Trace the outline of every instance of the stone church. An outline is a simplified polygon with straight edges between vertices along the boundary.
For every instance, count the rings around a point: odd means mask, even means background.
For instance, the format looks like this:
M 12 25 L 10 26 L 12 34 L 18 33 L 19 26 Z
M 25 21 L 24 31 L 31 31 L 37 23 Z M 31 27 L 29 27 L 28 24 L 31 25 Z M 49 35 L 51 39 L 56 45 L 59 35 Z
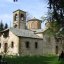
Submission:
M 61 50 L 61 45 L 60 47 L 59 49 L 59 43 L 58 45 L 53 36 L 49 37 L 49 35 L 48 37 L 46 33 L 45 35 L 45 32 L 46 30 L 41 29 L 41 25 L 42 21 L 40 20 L 35 18 L 31 19 L 26 22 L 26 12 L 18 9 L 19 10 L 14 11 L 13 14 L 13 27 L 6 29 L 5 30 L 0 32 L 0 54 L 4 55 L 2 54 L 11 55 L 41 55 L 54 54 L 52 55 L 58 54 Z

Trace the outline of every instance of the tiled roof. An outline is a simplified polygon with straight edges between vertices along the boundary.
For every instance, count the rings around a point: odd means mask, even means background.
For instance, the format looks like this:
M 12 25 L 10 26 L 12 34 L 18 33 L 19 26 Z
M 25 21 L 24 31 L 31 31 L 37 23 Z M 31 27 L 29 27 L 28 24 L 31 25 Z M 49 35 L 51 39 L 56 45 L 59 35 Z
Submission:
M 37 33 L 42 33 L 46 30 L 42 29 L 30 29 L 34 32 Z
M 40 37 L 34 33 L 34 32 L 30 30 L 20 29 L 14 28 L 10 28 L 10 32 L 11 30 L 15 35 L 23 37 L 28 37 L 35 38 L 44 39 Z
M 35 18 L 31 19 L 27 21 L 38 21 L 42 22 L 43 21 Z

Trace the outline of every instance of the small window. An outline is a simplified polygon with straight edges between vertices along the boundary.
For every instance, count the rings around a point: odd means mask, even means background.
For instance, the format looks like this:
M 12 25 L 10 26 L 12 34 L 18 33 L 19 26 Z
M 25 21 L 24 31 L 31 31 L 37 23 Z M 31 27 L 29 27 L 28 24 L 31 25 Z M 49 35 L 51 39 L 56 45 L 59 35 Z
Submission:
M 1 42 L 0 44 L 0 49 L 1 47 Z
M 14 28 L 18 27 L 16 26 L 18 25 L 14 25 Z
M 56 38 L 56 42 L 59 42 L 59 40 L 60 39 Z
M 16 22 L 18 19 L 18 15 L 16 13 L 14 19 Z
M 27 49 L 28 47 L 29 49 L 29 42 L 28 41 L 25 43 Z
M 11 48 L 15 47 L 14 46 L 14 42 L 11 42 Z
M 56 38 L 58 37 L 55 38 L 56 42 L 60 42 L 62 39 L 60 37 Z
M 39 43 L 35 42 L 35 48 L 38 48 L 38 44 Z

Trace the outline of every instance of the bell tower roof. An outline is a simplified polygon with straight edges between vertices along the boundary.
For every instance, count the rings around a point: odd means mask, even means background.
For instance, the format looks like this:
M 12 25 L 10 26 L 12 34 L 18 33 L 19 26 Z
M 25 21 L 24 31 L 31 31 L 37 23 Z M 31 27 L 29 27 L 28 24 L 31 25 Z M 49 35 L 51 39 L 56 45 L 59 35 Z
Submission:
M 13 12 L 14 13 L 18 11 L 20 11 L 26 13 L 25 11 L 18 9 Z

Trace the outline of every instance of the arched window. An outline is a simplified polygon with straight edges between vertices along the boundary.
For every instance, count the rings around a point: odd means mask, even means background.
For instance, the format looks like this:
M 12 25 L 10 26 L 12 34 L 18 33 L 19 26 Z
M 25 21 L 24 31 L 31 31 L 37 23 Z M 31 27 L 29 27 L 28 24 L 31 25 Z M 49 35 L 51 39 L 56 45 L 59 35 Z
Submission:
M 15 28 L 18 26 L 15 24 L 14 27 Z
M 8 43 L 5 43 L 4 46 L 4 51 L 6 54 L 8 47 Z
M 22 13 L 20 16 L 20 20 L 23 21 L 24 19 L 24 15 Z
M 15 47 L 14 46 L 14 42 L 11 42 L 11 48 Z
M 16 13 L 14 19 L 16 22 L 18 19 L 18 15 Z

